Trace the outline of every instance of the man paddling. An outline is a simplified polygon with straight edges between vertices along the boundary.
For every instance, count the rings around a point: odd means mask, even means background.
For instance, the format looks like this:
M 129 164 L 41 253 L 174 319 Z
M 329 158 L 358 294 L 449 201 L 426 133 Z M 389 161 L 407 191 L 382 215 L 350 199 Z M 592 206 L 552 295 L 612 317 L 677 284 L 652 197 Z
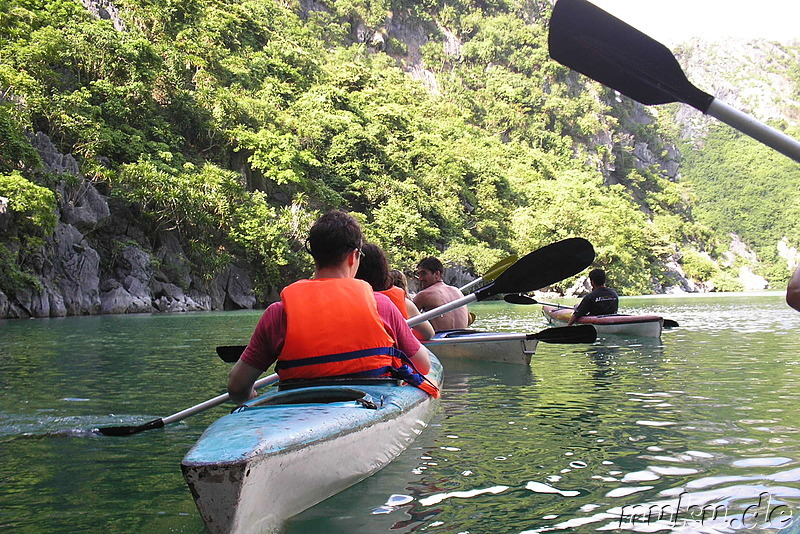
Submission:
M 358 222 L 346 213 L 335 211 L 321 216 L 310 229 L 308 247 L 315 263 L 315 274 L 312 280 L 301 280 L 286 287 L 281 293 L 281 300 L 269 306 L 260 319 L 247 347 L 229 374 L 228 390 L 231 400 L 241 403 L 257 395 L 253 385 L 256 379 L 274 363 L 281 381 L 333 377 L 362 377 L 397 376 L 435 395 L 439 391 L 422 377 L 431 370 L 428 352 L 413 335 L 396 306 L 385 295 L 375 294 L 366 282 L 354 278 L 359 266 L 363 236 Z M 410 362 L 412 369 L 403 365 Z
M 443 283 L 443 276 L 444 266 L 438 258 L 432 257 L 426 257 L 417 264 L 416 273 L 423 289 L 414 296 L 413 303 L 423 312 L 428 311 L 463 297 L 463 293 L 457 288 Z M 439 317 L 430 319 L 430 323 L 436 331 L 463 329 L 470 324 L 469 310 L 464 306 L 446 313 Z
M 592 289 L 590 293 L 583 298 L 581 302 L 577 305 L 568 322 L 568 326 L 572 325 L 579 319 L 584 316 L 591 315 L 605 315 L 617 313 L 619 300 L 616 292 L 612 289 L 606 286 L 606 274 L 604 270 L 599 268 L 592 270 L 589 274 L 589 278 Z

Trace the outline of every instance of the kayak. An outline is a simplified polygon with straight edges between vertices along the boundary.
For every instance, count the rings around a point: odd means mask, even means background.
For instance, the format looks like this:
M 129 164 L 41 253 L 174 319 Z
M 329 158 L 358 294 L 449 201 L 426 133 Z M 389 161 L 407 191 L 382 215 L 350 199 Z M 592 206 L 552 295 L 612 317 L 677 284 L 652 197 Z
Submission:
M 424 429 L 430 421 L 438 402 L 419 388 L 401 383 L 394 379 L 334 379 L 307 381 L 302 387 L 287 383 L 253 399 L 211 424 L 182 460 L 183 474 L 209 533 L 273 532 L 287 519 L 374 474 L 405 450 Z M 443 370 L 437 358 L 431 354 L 431 378 L 441 385 Z
M 438 332 L 432 339 L 423 341 L 424 345 L 436 352 L 437 356 L 444 358 L 463 359 L 477 361 L 526 365 L 530 365 L 531 358 L 534 353 L 539 342 L 527 334 L 482 332 L 475 330 L 464 329 Z
M 609 314 L 611 315 L 587 316 L 581 317 L 575 324 L 590 324 L 595 327 L 599 336 L 608 335 L 613 335 L 635 337 L 660 337 L 664 321 L 662 317 L 654 315 L 637 315 Z M 567 324 L 574 309 L 570 307 L 557 307 L 545 305 L 542 308 L 542 313 L 548 320 L 550 324 L 563 326 Z

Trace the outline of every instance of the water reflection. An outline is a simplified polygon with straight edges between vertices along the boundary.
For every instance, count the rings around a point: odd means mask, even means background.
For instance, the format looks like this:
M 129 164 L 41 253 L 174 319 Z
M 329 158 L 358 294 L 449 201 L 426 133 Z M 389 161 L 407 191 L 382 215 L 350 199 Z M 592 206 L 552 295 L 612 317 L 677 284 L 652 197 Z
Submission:
M 539 344 L 530 367 L 445 360 L 445 389 L 439 414 L 412 447 L 379 473 L 288 521 L 285 533 L 443 532 L 776 532 L 789 514 L 800 515 L 800 336 L 800 314 L 787 309 L 780 296 L 758 297 L 622 299 L 625 312 L 657 313 L 680 322 L 680 328 L 662 333 L 661 341 L 601 340 L 591 345 Z M 221 407 L 158 430 L 124 438 L 109 438 L 83 432 L 98 425 L 147 420 L 173 413 L 220 393 L 229 367 L 214 356 L 214 346 L 245 343 L 260 313 L 85 318 L 0 322 L 0 525 L 11 532 L 203 532 L 202 524 L 180 474 L 179 461 L 209 423 L 226 411 Z M 473 305 L 481 329 L 536 332 L 546 327 L 537 306 Z M 645 517 L 651 506 L 661 517 Z

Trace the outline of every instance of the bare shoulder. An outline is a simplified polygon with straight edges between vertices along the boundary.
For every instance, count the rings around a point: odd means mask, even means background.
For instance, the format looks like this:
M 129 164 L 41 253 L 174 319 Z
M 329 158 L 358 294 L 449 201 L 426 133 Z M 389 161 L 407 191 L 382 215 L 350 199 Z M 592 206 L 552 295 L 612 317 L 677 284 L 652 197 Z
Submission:
M 429 308 L 431 303 L 435 302 L 436 298 L 435 294 L 430 288 L 426 288 L 417 293 L 414 297 L 412 301 L 418 308 L 422 310 Z

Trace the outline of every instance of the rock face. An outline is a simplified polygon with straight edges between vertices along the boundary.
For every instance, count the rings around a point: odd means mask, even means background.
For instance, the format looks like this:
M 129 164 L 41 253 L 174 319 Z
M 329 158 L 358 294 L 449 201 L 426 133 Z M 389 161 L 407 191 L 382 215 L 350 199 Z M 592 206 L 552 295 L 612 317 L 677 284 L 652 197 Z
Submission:
M 793 100 L 795 92 L 791 76 L 787 76 L 785 72 L 797 64 L 797 56 L 788 48 L 778 43 L 758 40 L 728 39 L 713 41 L 696 38 L 678 47 L 675 53 L 687 76 L 693 83 L 719 100 L 764 122 L 772 120 L 800 121 L 800 102 Z M 702 143 L 710 123 L 716 120 L 689 106 L 680 106 L 675 117 L 682 130 L 682 136 Z
M 230 265 L 207 283 L 193 271 L 177 235 L 167 232 L 158 235 L 152 246 L 135 221 L 136 215 L 128 205 L 107 197 L 81 175 L 76 161 L 72 156 L 60 154 L 47 135 L 37 133 L 32 141 L 43 160 L 45 172 L 63 178 L 56 186 L 59 220 L 54 232 L 31 261 L 30 267 L 41 283 L 41 290 L 27 288 L 9 296 L 0 291 L 0 318 L 57 317 L 106 313 L 137 313 L 248 309 L 258 305 L 247 265 Z M 7 200 L 0 198 L 0 228 L 9 236 L 17 233 L 7 208 Z

